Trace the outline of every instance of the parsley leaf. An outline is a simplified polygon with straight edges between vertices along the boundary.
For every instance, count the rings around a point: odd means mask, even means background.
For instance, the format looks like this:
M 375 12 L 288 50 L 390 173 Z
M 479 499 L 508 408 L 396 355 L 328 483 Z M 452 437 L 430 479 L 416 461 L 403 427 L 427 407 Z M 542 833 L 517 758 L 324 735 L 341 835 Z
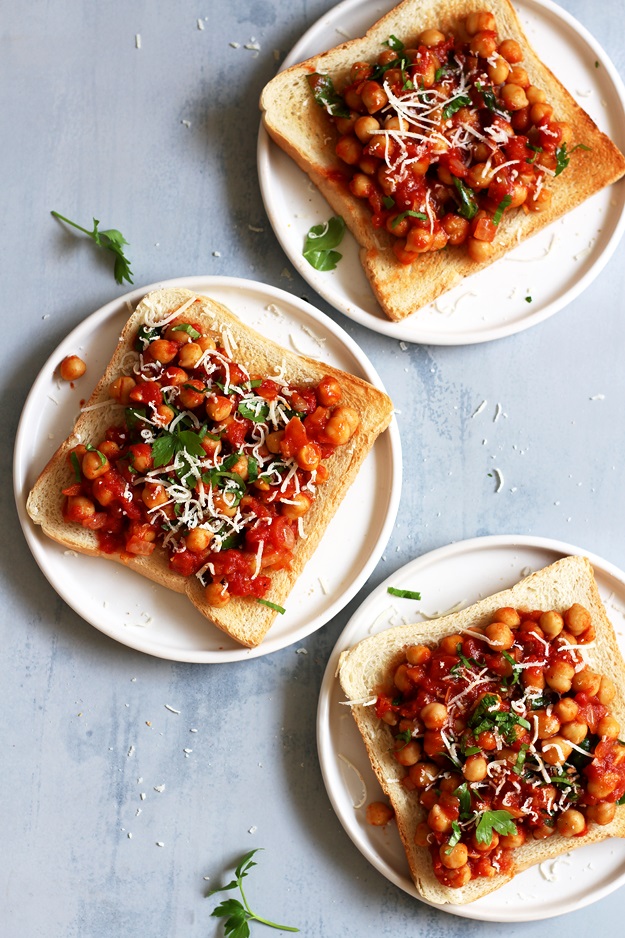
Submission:
M 399 214 L 391 223 L 391 227 L 394 228 L 400 223 L 407 217 L 414 217 L 423 220 L 428 220 L 428 216 L 424 213 L 412 210 L 408 210 Z
M 349 117 L 350 111 L 342 97 L 336 91 L 330 76 L 314 73 L 307 76 L 307 80 L 315 100 L 318 105 L 326 110 L 331 116 L 338 117 Z
M 463 782 L 454 792 L 454 795 L 459 798 L 460 804 L 460 817 L 464 819 L 472 815 L 472 794 L 467 782 Z
M 382 44 L 387 46 L 394 51 L 399 52 L 403 51 L 405 47 L 403 42 L 396 37 L 395 35 L 391 34 L 388 39 L 383 42 Z
M 245 401 L 241 401 L 238 406 L 238 413 L 245 418 L 252 420 L 255 423 L 263 423 L 266 421 L 269 411 L 269 405 L 265 402 L 259 405 L 250 406 L 250 404 Z
M 475 836 L 478 843 L 489 845 L 492 841 L 492 830 L 503 836 L 517 835 L 517 829 L 511 814 L 505 810 L 501 810 L 491 811 L 487 810 L 480 815 L 475 832 Z
M 311 227 L 306 236 L 302 254 L 315 270 L 326 271 L 335 269 L 342 255 L 333 249 L 341 242 L 345 229 L 345 222 L 341 216 L 333 216 L 325 223 Z
M 189 460 L 184 457 L 188 456 L 198 459 L 206 459 L 206 452 L 202 446 L 200 434 L 184 429 L 173 432 L 165 431 L 152 442 L 152 454 L 154 469 L 174 462 L 179 453 L 182 457 L 175 469 L 175 473 L 179 480 L 184 484 L 191 471 Z
M 449 839 L 447 848 L 444 853 L 449 854 L 455 845 L 460 841 L 462 834 L 461 828 L 457 821 L 452 821 L 452 833 Z
M 189 323 L 182 323 L 172 327 L 172 332 L 178 331 L 182 331 L 187 334 L 194 340 L 200 337 L 200 333 Z
M 252 868 L 257 865 L 252 858 L 259 850 L 255 849 L 243 856 L 235 870 L 235 879 L 226 885 L 209 891 L 205 898 L 209 898 L 217 893 L 238 888 L 242 901 L 235 899 L 225 899 L 212 911 L 211 916 L 227 919 L 224 923 L 224 933 L 231 938 L 249 938 L 249 921 L 255 921 L 275 929 L 292 932 L 299 932 L 298 928 L 275 923 L 256 914 L 252 911 L 247 901 L 243 888 L 243 880 Z
M 91 231 L 52 210 L 52 215 L 59 220 L 64 222 L 89 236 L 97 245 L 110 251 L 115 256 L 114 269 L 114 275 L 118 284 L 122 284 L 125 279 L 128 283 L 133 284 L 131 274 L 130 263 L 123 250 L 123 246 L 129 244 L 118 229 L 110 229 L 103 231 L 98 231 L 99 220 L 93 217 L 93 230 Z
M 405 598 L 415 600 L 421 600 L 421 593 L 416 591 L 400 589 L 393 587 L 388 587 L 387 592 L 392 595 L 402 598 Z

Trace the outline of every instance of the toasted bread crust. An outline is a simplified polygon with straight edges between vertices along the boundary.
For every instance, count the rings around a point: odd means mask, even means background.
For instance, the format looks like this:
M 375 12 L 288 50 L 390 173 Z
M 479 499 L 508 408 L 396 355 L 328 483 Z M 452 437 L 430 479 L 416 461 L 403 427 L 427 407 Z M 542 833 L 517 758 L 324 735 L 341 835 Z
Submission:
M 614 681 L 618 693 L 609 708 L 622 726 L 625 720 L 624 662 L 611 624 L 601 601 L 590 562 L 584 557 L 564 558 L 522 580 L 512 588 L 489 597 L 461 611 L 435 621 L 391 628 L 364 640 L 340 657 L 338 673 L 341 686 L 348 700 L 364 700 L 376 695 L 381 687 L 387 685 L 393 666 L 409 645 L 422 643 L 437 644 L 444 636 L 489 623 L 493 612 L 500 607 L 565 610 L 577 601 L 590 611 L 596 631 L 594 647 L 589 646 L 587 653 L 591 668 Z M 405 790 L 400 783 L 405 771 L 393 757 L 393 737 L 388 726 L 377 719 L 372 707 L 353 704 L 351 710 L 366 747 L 375 774 L 394 808 L 397 824 L 415 885 L 421 897 L 440 904 L 467 904 L 499 888 L 522 870 L 582 846 L 612 837 L 625 837 L 625 806 L 618 807 L 614 820 L 606 826 L 592 826 L 587 835 L 568 839 L 557 833 L 547 839 L 529 842 L 514 851 L 515 866 L 511 874 L 471 880 L 466 886 L 454 889 L 443 886 L 434 875 L 429 850 L 414 845 L 415 826 L 427 816 L 414 793 Z
M 109 425 L 122 422 L 123 409 L 109 398 L 108 389 L 113 380 L 124 373 L 124 360 L 132 349 L 137 328 L 149 317 L 156 324 L 196 295 L 185 289 L 168 289 L 150 294 L 142 300 L 124 328 L 112 359 L 68 437 L 53 456 L 39 477 L 28 497 L 27 510 L 33 521 L 41 526 L 45 534 L 62 545 L 79 552 L 122 563 L 142 575 L 176 592 L 185 593 L 200 613 L 241 644 L 252 648 L 260 643 L 276 616 L 275 611 L 252 600 L 234 597 L 222 608 L 211 607 L 205 601 L 203 588 L 197 577 L 185 577 L 170 569 L 166 550 L 159 548 L 147 557 L 103 553 L 99 548 L 97 534 L 76 524 L 68 524 L 63 520 L 61 490 L 75 482 L 67 456 L 79 442 L 99 441 Z M 247 326 L 221 304 L 199 295 L 200 303 L 194 303 L 193 320 L 213 332 L 228 331 L 238 361 L 252 371 L 270 376 L 282 368 L 286 380 L 298 386 L 315 386 L 324 375 L 335 376 L 341 384 L 344 402 L 357 409 L 361 417 L 360 427 L 347 445 L 338 448 L 329 463 L 330 478 L 319 489 L 306 520 L 306 538 L 297 542 L 291 568 L 274 572 L 267 600 L 281 606 L 309 560 L 376 438 L 391 422 L 393 408 L 388 396 L 361 379 L 283 348 Z
M 313 72 L 327 73 L 340 83 L 355 61 L 374 61 L 390 34 L 399 37 L 406 45 L 424 29 L 437 28 L 444 32 L 456 31 L 459 23 L 471 12 L 485 8 L 478 0 L 405 0 L 371 27 L 364 37 L 350 41 L 279 73 L 263 90 L 260 101 L 264 125 L 271 137 L 310 177 L 336 213 L 342 215 L 360 247 L 361 262 L 380 306 L 391 320 L 399 321 L 431 302 L 470 275 L 487 266 L 624 174 L 625 158 L 533 51 L 509 0 L 494 0 L 486 6 L 495 16 L 500 36 L 518 39 L 525 53 L 523 63 L 532 84 L 544 90 L 558 120 L 571 124 L 574 142 L 590 147 L 592 152 L 576 152 L 565 172 L 551 186 L 552 200 L 545 212 L 507 212 L 499 223 L 494 251 L 488 260 L 480 263 L 471 260 L 462 247 L 422 254 L 407 267 L 397 260 L 391 247 L 396 239 L 383 229 L 373 229 L 368 202 L 354 197 L 340 177 L 342 164 L 334 152 L 338 134 L 325 113 L 314 101 L 305 76 Z

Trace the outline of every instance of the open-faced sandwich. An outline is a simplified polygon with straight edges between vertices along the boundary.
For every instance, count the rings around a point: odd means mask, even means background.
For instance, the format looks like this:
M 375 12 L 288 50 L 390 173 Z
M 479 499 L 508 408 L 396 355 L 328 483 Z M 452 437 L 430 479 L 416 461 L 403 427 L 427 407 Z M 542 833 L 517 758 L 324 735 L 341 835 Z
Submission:
M 625 718 L 625 666 L 587 559 L 569 556 L 527 577 L 511 588 L 437 621 L 392 628 L 364 640 L 340 658 L 339 677 L 380 784 L 390 798 L 417 892 L 426 899 L 438 903 L 469 903 L 498 888 L 527 867 L 608 837 L 625 836 L 625 743 L 618 737 Z
M 199 611 L 238 642 L 253 647 L 261 641 L 315 549 L 371 447 L 393 417 L 389 397 L 360 378 L 284 349 L 247 326 L 221 304 L 187 290 L 171 289 L 151 293 L 141 301 L 125 327 L 111 361 L 69 435 L 42 472 L 28 498 L 27 511 L 49 537 L 78 552 L 118 561 L 168 588 L 186 594 Z
M 625 159 L 533 51 L 509 0 L 492 0 L 485 9 L 478 0 L 406 0 L 372 26 L 363 38 L 352 40 L 280 73 L 264 88 L 260 102 L 266 131 L 308 174 L 335 212 L 342 216 L 359 244 L 363 267 L 382 309 L 391 320 L 401 320 L 493 261 L 624 174 Z

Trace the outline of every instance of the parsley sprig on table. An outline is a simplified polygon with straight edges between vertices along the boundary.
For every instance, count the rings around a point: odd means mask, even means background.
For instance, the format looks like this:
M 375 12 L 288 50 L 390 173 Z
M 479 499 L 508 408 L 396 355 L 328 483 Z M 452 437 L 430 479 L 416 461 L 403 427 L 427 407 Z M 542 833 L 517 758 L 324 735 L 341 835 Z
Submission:
M 55 211 L 50 213 L 56 218 L 86 234 L 99 246 L 108 250 L 115 255 L 114 274 L 117 283 L 121 284 L 126 280 L 129 284 L 133 283 L 129 259 L 124 255 L 123 246 L 129 244 L 118 229 L 110 229 L 103 231 L 98 231 L 99 220 L 93 217 L 93 228 L 92 232 Z
M 299 928 L 278 924 L 255 914 L 250 908 L 245 895 L 242 882 L 252 867 L 257 865 L 252 859 L 260 847 L 244 855 L 235 869 L 235 879 L 226 885 L 207 892 L 206 899 L 219 892 L 235 889 L 239 890 L 242 902 L 236 899 L 225 899 L 212 911 L 212 916 L 225 918 L 224 933 L 231 938 L 246 938 L 250 935 L 249 922 L 254 921 L 276 929 L 292 932 L 298 932 Z

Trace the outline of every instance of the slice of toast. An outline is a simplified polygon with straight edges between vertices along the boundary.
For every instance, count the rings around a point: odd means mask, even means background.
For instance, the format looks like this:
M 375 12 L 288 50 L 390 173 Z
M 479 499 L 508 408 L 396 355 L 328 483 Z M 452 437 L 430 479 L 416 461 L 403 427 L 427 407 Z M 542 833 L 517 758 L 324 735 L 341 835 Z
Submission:
M 264 125 L 270 136 L 309 176 L 335 212 L 343 217 L 359 245 L 361 262 L 381 308 L 391 320 L 399 321 L 426 305 L 474 273 L 492 263 L 519 244 L 625 174 L 625 158 L 533 51 L 509 0 L 494 0 L 486 5 L 473 0 L 405 0 L 369 29 L 364 37 L 353 40 L 278 73 L 263 90 L 260 101 Z M 553 196 L 548 207 L 541 211 L 523 211 L 523 207 L 503 212 L 489 258 L 472 261 L 463 245 L 417 254 L 410 264 L 400 263 L 392 249 L 397 239 L 384 228 L 372 226 L 372 213 L 366 198 L 355 198 L 348 186 L 347 167 L 334 152 L 339 135 L 326 110 L 317 104 L 306 79 L 313 73 L 330 76 L 337 90 L 347 84 L 351 66 L 357 62 L 375 63 L 392 36 L 409 48 L 424 29 L 437 29 L 446 34 L 459 34 L 467 14 L 485 8 L 495 15 L 499 37 L 517 39 L 524 53 L 523 64 L 532 86 L 544 91 L 554 111 L 553 120 L 569 123 L 572 130 L 572 145 L 586 147 L 572 154 L 567 168 L 555 180 L 552 173 L 544 178 Z
M 406 790 L 400 783 L 406 772 L 394 756 L 394 736 L 388 725 L 377 717 L 374 706 L 362 704 L 383 692 L 392 692 L 392 672 L 408 646 L 424 644 L 432 647 L 445 637 L 490 624 L 494 611 L 506 607 L 529 610 L 566 610 L 575 602 L 585 606 L 591 614 L 597 638 L 584 648 L 584 658 L 592 670 L 611 679 L 616 687 L 616 696 L 610 704 L 610 711 L 621 725 L 625 725 L 625 666 L 613 629 L 599 595 L 590 563 L 586 558 L 571 555 L 527 577 L 511 588 L 484 599 L 471 606 L 433 622 L 424 622 L 391 628 L 364 640 L 341 656 L 337 673 L 347 700 L 356 701 L 350 708 L 363 739 L 375 774 L 391 802 L 413 879 L 419 894 L 428 900 L 440 904 L 463 904 L 471 902 L 501 887 L 520 871 L 576 848 L 611 837 L 625 837 L 625 805 L 617 807 L 614 819 L 605 826 L 591 825 L 582 836 L 565 837 L 556 832 L 547 839 L 528 841 L 513 852 L 513 868 L 509 873 L 472 879 L 460 888 L 445 887 L 435 876 L 428 848 L 415 845 L 414 838 L 417 825 L 427 817 L 427 811 L 419 804 L 419 792 Z
M 185 576 L 171 569 L 167 550 L 159 546 L 150 556 L 135 556 L 125 553 L 105 553 L 101 551 L 97 533 L 77 523 L 66 523 L 63 516 L 63 490 L 76 481 L 69 454 L 80 443 L 97 446 L 109 426 L 123 424 L 125 410 L 109 397 L 109 386 L 118 376 L 130 374 L 138 356 L 133 350 L 137 329 L 146 323 L 157 325 L 183 306 L 187 311 L 185 315 L 207 332 L 223 339 L 225 347 L 232 349 L 232 357 L 249 371 L 269 378 L 279 376 L 284 382 L 300 388 L 314 387 L 326 375 L 337 378 L 343 391 L 343 403 L 356 409 L 361 418 L 358 429 L 346 445 L 339 446 L 325 464 L 329 474 L 327 481 L 317 487 L 315 497 L 305 519 L 305 536 L 297 540 L 290 567 L 273 571 L 266 600 L 277 606 L 284 606 L 288 595 L 321 540 L 324 532 L 379 434 L 389 425 L 394 409 L 388 396 L 361 379 L 283 348 L 246 325 L 220 303 L 182 289 L 168 289 L 149 294 L 139 304 L 123 330 L 118 345 L 106 370 L 69 435 L 43 470 L 28 497 L 27 510 L 32 519 L 50 538 L 77 552 L 123 563 L 140 574 L 170 589 L 186 594 L 194 606 L 220 629 L 242 644 L 252 648 L 260 643 L 276 616 L 276 610 L 247 598 L 234 596 L 222 607 L 211 606 L 206 602 L 203 584 L 195 575 Z

